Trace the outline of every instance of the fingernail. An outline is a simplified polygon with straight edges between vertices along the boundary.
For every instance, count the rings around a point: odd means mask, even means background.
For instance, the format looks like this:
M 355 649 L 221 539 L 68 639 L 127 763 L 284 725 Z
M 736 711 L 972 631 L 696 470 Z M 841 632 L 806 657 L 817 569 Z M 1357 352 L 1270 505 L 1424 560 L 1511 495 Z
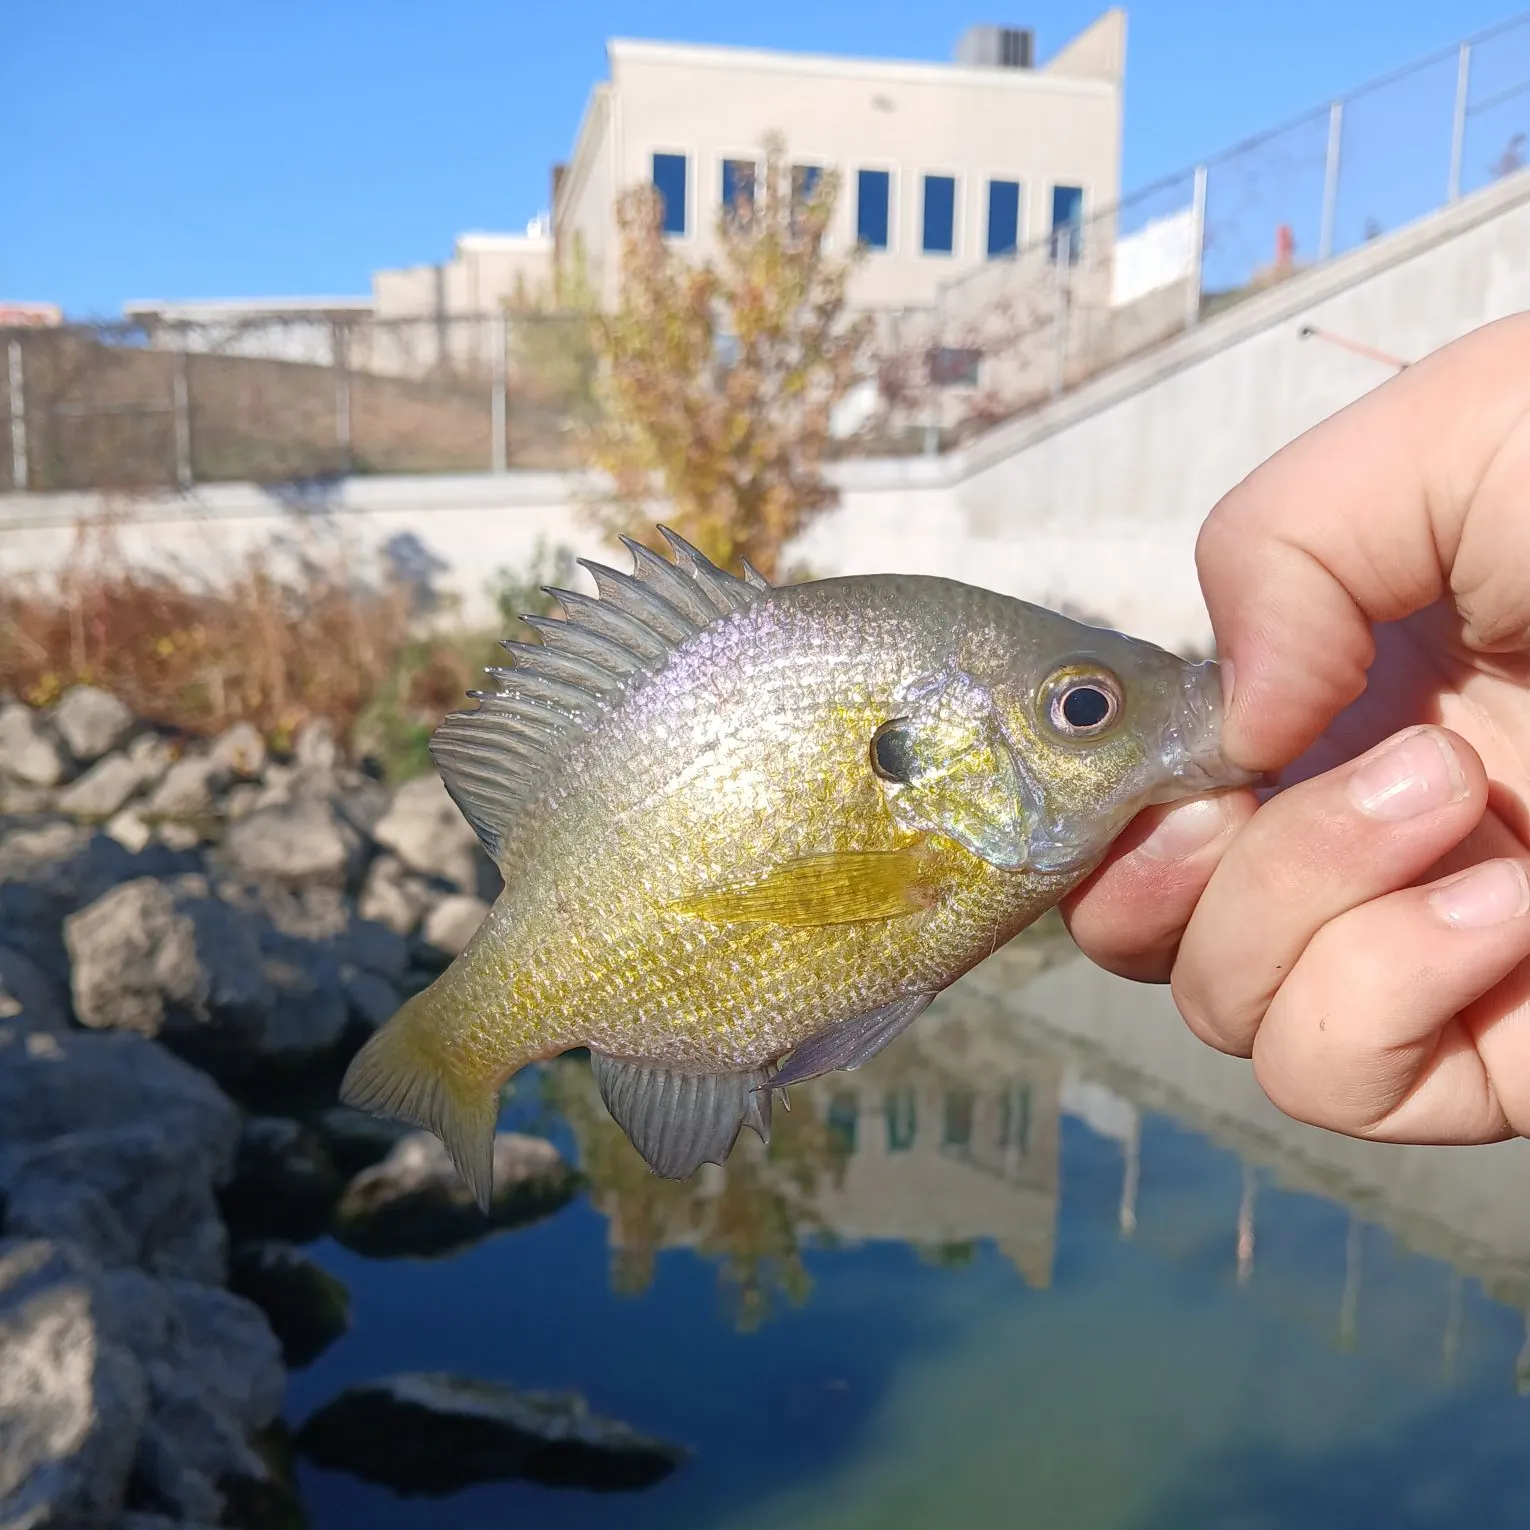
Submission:
M 1397 821 L 1423 814 L 1467 796 L 1467 782 L 1452 747 L 1438 731 L 1426 728 L 1396 738 L 1352 773 L 1348 785 L 1349 797 L 1361 811 L 1374 818 Z
M 1228 822 L 1223 798 L 1218 796 L 1190 801 L 1176 806 L 1166 814 L 1146 840 L 1138 848 L 1139 853 L 1158 860 L 1167 862 L 1186 858 L 1208 845 L 1223 832 Z
M 1234 667 L 1231 658 L 1218 659 L 1218 674 L 1224 715 L 1230 706 L 1233 694 L 1234 680 Z
M 1429 905 L 1443 921 L 1455 928 L 1480 929 L 1495 926 L 1530 912 L 1530 881 L 1523 866 L 1513 860 L 1501 859 L 1484 863 L 1459 874 L 1436 887 L 1428 896 Z

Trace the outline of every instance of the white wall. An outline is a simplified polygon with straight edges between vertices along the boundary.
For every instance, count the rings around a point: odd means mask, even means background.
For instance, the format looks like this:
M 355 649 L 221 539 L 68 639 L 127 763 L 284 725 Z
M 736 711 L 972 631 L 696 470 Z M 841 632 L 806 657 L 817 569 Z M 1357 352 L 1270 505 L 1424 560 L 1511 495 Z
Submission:
M 1309 322 L 1404 358 L 1415 358 L 1496 317 L 1530 308 L 1530 170 L 1421 222 L 1261 295 L 1137 361 L 1126 364 L 949 457 L 846 463 L 841 470 L 842 506 L 814 523 L 795 551 L 817 573 L 892 571 L 938 573 L 1099 616 L 1139 635 L 1181 650 L 1202 647 L 1210 637 L 1193 565 L 1194 535 L 1214 502 L 1275 449 L 1387 378 L 1389 368 L 1297 334 Z M 236 485 L 141 501 L 128 544 L 160 558 L 179 556 L 210 564 L 217 548 L 245 546 L 321 514 L 367 545 L 410 530 L 449 565 L 446 578 L 482 613 L 484 582 L 497 565 L 524 566 L 540 534 L 601 556 L 598 541 L 572 514 L 570 482 L 556 474 L 353 480 L 312 501 Z M 0 577 L 58 566 L 67 552 L 76 518 L 99 512 L 100 496 L 0 495 Z

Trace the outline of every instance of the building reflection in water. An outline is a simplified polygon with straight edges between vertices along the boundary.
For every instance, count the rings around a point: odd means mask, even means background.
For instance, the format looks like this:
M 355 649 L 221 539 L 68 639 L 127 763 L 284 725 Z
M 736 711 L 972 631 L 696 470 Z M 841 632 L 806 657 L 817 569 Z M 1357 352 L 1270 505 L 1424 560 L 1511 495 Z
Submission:
M 1362 1333 L 1366 1235 L 1378 1226 L 1405 1245 L 1441 1262 L 1439 1369 L 1448 1379 L 1461 1345 L 1463 1280 L 1474 1277 L 1489 1296 L 1527 1313 L 1526 1344 L 1515 1365 L 1521 1392 L 1530 1389 L 1530 1219 L 1520 1206 L 1530 1144 L 1504 1144 L 1500 1150 L 1402 1149 L 1350 1142 L 1287 1121 L 1263 1100 L 1242 1064 L 1201 1049 L 1173 1016 L 1164 991 L 1122 984 L 1089 966 L 1053 928 L 1020 939 L 953 988 L 904 1036 L 862 1068 L 793 1088 L 790 1113 L 779 1110 L 770 1151 L 745 1132 L 726 1166 L 707 1165 L 691 1182 L 655 1178 L 605 1112 L 584 1059 L 562 1059 L 544 1072 L 549 1103 L 570 1121 L 597 1209 L 607 1218 L 613 1284 L 630 1293 L 647 1288 L 659 1251 L 684 1247 L 715 1261 L 737 1323 L 757 1327 L 782 1302 L 801 1303 L 812 1289 L 803 1248 L 874 1242 L 902 1242 L 934 1262 L 963 1263 L 983 1243 L 998 1247 L 1032 1289 L 1051 1283 L 1060 1206 L 1063 1120 L 1072 1119 L 1120 1151 L 1114 1219 L 1123 1240 L 1143 1233 L 1161 1247 L 1165 1230 L 1138 1224 L 1138 1192 L 1155 1165 L 1142 1159 L 1145 1116 L 1178 1122 L 1241 1160 L 1241 1193 L 1226 1203 L 1228 1275 L 1261 1300 L 1255 1268 L 1261 1185 L 1347 1206 L 1342 1287 L 1333 1293 L 1331 1340 L 1350 1349 Z

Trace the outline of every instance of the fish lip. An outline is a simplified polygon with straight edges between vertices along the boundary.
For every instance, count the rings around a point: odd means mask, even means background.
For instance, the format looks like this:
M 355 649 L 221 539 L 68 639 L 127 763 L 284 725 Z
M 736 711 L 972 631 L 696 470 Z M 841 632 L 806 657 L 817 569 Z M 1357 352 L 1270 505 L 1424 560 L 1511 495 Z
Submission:
M 1228 761 L 1221 748 L 1223 705 L 1219 665 L 1209 660 L 1186 667 L 1177 704 L 1163 735 L 1163 757 L 1173 790 L 1160 796 L 1160 800 L 1253 785 L 1261 779 L 1259 774 Z

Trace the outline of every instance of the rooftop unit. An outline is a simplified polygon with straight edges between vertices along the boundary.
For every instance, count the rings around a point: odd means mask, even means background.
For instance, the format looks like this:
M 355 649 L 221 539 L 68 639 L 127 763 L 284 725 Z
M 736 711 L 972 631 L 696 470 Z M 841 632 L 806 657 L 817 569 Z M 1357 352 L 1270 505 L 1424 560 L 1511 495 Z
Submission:
M 1015 69 L 1032 69 L 1035 61 L 1033 29 L 984 24 L 970 27 L 959 39 L 955 55 L 957 63 L 973 67 Z

